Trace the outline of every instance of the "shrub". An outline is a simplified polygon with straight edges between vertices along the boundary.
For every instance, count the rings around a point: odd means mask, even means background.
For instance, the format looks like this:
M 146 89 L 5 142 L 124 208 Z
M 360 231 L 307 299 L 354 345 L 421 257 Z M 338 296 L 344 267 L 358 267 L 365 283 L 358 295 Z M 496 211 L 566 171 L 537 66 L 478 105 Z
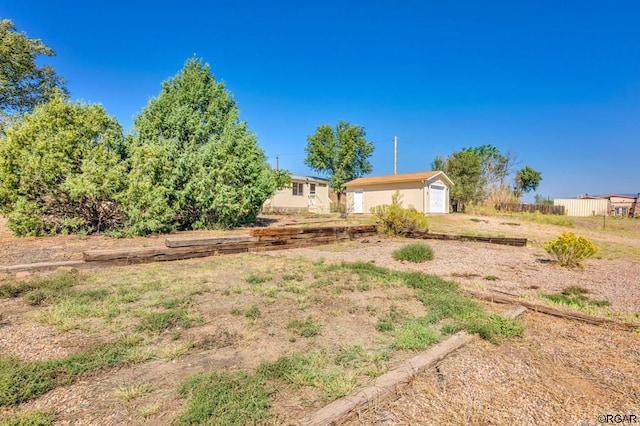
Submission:
M 402 261 L 406 260 L 415 263 L 419 263 L 433 259 L 433 251 L 431 247 L 426 244 L 422 243 L 415 243 L 406 245 L 399 249 L 393 252 L 393 257 L 395 260 Z
M 373 207 L 370 211 L 375 217 L 376 224 L 379 232 L 391 236 L 404 236 L 416 231 L 428 231 L 428 219 L 421 213 L 412 207 L 406 208 L 402 207 L 401 197 L 398 190 L 392 197 L 392 203 L 389 205 L 384 205 Z
M 570 232 L 563 232 L 559 237 L 550 241 L 544 246 L 545 250 L 563 266 L 580 266 L 582 260 L 594 256 L 598 251 L 598 247 L 586 238 L 577 236 Z
M 99 105 L 73 103 L 59 93 L 49 101 L 36 107 L 32 113 L 27 114 L 7 129 L 0 142 L 0 210 L 8 219 L 7 225 L 17 236 L 33 236 L 58 233 L 97 232 L 118 228 L 122 219 L 122 212 L 116 197 L 124 185 L 126 166 L 124 159 L 125 143 L 121 125 Z

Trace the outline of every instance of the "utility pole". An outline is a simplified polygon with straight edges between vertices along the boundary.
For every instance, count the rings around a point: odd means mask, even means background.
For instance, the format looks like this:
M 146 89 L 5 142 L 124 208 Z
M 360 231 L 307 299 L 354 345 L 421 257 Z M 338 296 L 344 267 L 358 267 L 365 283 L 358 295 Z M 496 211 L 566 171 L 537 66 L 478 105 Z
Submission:
M 276 171 L 280 170 L 279 169 L 279 154 L 276 154 Z
M 398 139 L 397 136 L 394 136 L 394 175 L 398 174 L 397 173 L 397 143 Z

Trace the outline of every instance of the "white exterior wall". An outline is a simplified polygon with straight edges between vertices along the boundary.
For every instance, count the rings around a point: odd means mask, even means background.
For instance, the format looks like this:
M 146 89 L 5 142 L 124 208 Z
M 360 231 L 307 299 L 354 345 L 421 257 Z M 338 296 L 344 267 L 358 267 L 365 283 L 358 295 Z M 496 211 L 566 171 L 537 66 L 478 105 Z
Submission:
M 608 200 L 604 199 L 554 199 L 554 206 L 565 206 L 565 214 L 569 216 L 580 216 L 584 217 L 589 216 L 600 216 L 607 215 L 608 211 Z

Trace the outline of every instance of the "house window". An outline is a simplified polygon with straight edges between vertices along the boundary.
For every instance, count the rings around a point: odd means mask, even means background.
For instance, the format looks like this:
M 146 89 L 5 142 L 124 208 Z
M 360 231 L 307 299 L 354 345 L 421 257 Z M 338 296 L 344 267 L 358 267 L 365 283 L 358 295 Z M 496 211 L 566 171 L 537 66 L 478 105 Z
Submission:
M 310 187 L 309 194 L 311 195 L 315 195 L 316 193 L 316 184 L 314 183 L 310 183 Z
M 293 195 L 296 196 L 302 196 L 303 194 L 303 192 L 304 184 L 302 183 L 295 182 L 291 185 L 293 185 Z
M 627 211 L 628 213 L 627 207 L 615 207 L 615 213 L 613 213 L 617 216 L 627 216 Z

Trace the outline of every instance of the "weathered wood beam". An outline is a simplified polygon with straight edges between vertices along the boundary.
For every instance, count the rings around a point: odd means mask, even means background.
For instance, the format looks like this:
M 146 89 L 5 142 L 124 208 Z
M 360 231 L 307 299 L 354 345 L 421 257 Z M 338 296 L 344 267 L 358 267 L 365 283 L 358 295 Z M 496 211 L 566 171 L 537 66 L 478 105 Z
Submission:
M 527 242 L 527 238 L 507 237 L 472 236 L 470 236 L 451 234 L 441 234 L 435 233 L 415 231 L 407 235 L 409 238 L 422 239 L 450 240 L 469 241 L 481 242 L 522 247 L 526 246 Z
M 165 245 L 172 248 L 196 246 L 209 246 L 234 243 L 251 242 L 258 241 L 258 238 L 245 235 L 241 235 L 239 236 L 206 237 L 168 237 L 165 241 Z
M 399 393 L 401 389 L 407 386 L 418 373 L 442 360 L 451 353 L 472 341 L 475 337 L 464 332 L 458 332 L 439 344 L 416 356 L 406 361 L 399 367 L 377 378 L 372 384 L 361 389 L 356 393 L 342 398 L 335 401 L 309 416 L 301 420 L 299 424 L 305 426 L 339 425 L 345 422 L 359 410 L 364 408 L 370 404 L 374 404 Z M 509 318 L 515 319 L 527 310 L 521 307 L 504 314 Z
M 554 308 L 546 305 L 538 304 L 517 298 L 499 295 L 489 294 L 468 289 L 464 289 L 463 292 L 477 299 L 491 302 L 504 304 L 519 305 L 533 311 L 557 317 L 579 321 L 595 325 L 610 325 L 631 330 L 640 330 L 640 324 L 623 322 L 605 318 L 598 317 L 571 311 Z
M 53 270 L 57 269 L 61 267 L 81 267 L 85 262 L 81 260 L 74 261 L 63 261 L 41 262 L 37 263 L 21 264 L 6 266 L 0 266 L 0 273 L 14 273 L 18 272 L 27 271 L 31 272 Z

